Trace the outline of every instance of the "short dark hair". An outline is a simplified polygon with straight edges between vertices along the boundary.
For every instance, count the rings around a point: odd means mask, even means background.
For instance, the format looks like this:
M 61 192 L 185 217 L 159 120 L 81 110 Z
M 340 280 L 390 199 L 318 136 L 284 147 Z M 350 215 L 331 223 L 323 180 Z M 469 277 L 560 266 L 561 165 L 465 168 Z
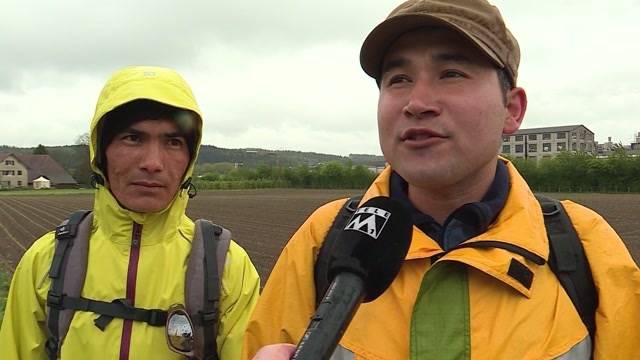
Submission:
M 514 88 L 514 85 L 512 80 L 505 68 L 497 68 L 497 74 L 499 82 L 499 84 L 503 98 L 503 102 L 506 106 L 507 100 L 507 95 L 510 90 Z

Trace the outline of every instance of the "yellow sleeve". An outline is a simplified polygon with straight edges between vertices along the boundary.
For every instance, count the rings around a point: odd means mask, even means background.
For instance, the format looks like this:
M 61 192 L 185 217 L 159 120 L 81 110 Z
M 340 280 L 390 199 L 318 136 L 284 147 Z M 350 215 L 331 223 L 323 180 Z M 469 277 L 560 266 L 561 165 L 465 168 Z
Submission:
M 48 359 L 44 346 L 47 337 L 46 328 L 46 295 L 49 288 L 48 268 L 53 254 L 55 242 L 53 233 L 48 233 L 34 243 L 25 253 L 19 263 L 13 275 L 8 295 L 3 322 L 0 331 L 0 359 L 6 360 L 21 359 Z
M 283 250 L 270 275 L 250 322 L 245 335 L 242 359 L 251 359 L 260 348 L 266 345 L 278 343 L 289 343 L 296 344 L 302 336 L 315 309 L 314 263 L 321 245 L 334 218 L 344 200 L 330 203 L 316 210 L 295 233 Z
M 234 360 L 240 358 L 243 336 L 251 314 L 258 300 L 260 288 L 260 278 L 244 249 L 232 241 L 228 250 L 223 274 L 220 307 L 220 319 L 216 341 L 221 360 Z
M 593 211 L 578 204 L 567 201 L 562 202 L 570 216 L 584 247 L 598 293 L 599 304 L 596 313 L 596 334 L 594 344 L 594 359 L 606 359 L 614 357 L 618 359 L 636 359 L 638 354 L 637 341 L 640 335 L 640 272 L 625 245 L 613 228 L 599 215 Z

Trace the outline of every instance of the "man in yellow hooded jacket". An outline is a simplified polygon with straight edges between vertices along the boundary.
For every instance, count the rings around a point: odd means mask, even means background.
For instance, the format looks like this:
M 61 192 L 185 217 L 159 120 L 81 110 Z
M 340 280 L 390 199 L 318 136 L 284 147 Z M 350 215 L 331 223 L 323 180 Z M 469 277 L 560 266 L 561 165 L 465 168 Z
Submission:
M 522 125 L 528 99 L 523 88 L 516 86 L 520 53 L 517 41 L 505 25 L 498 9 L 484 0 L 410 0 L 402 3 L 368 35 L 360 51 L 360 66 L 378 83 L 378 130 L 381 149 L 389 165 L 365 193 L 361 203 L 375 196 L 388 196 L 402 202 L 411 212 L 413 232 L 409 250 L 394 281 L 380 297 L 359 307 L 331 359 L 368 359 L 385 360 L 408 359 L 591 359 L 640 359 L 637 340 L 640 335 L 640 271 L 616 232 L 596 212 L 569 201 L 563 203 L 586 253 L 599 301 L 595 316 L 595 333 L 592 338 L 556 275 L 547 264 L 550 252 L 541 206 L 512 163 L 498 156 L 502 136 L 512 134 Z M 244 358 L 287 359 L 295 348 L 292 344 L 300 342 L 316 306 L 314 266 L 324 239 L 345 199 L 321 206 L 305 222 L 286 245 L 268 279 L 245 336 Z
M 176 304 L 185 304 L 185 274 L 194 236 L 194 223 L 185 214 L 191 177 L 200 145 L 202 133 L 202 115 L 190 88 L 183 78 L 173 70 L 157 67 L 130 67 L 118 71 L 108 80 L 99 97 L 91 125 L 90 158 L 97 182 L 90 235 L 86 275 L 81 294 L 83 298 L 109 302 L 121 298 L 137 308 L 166 310 Z M 26 251 L 13 276 L 0 335 L 0 358 L 4 360 L 23 359 L 47 359 L 46 342 L 47 295 L 52 283 L 48 275 L 56 245 L 55 232 L 49 232 L 39 239 Z M 144 322 L 114 318 L 100 329 L 94 322 L 99 315 L 89 311 L 76 310 L 67 333 L 60 345 L 57 355 L 62 359 L 178 359 L 184 356 L 171 351 L 168 345 L 164 326 L 152 326 Z M 220 289 L 219 316 L 216 342 L 218 359 L 239 359 L 243 332 L 259 293 L 259 276 L 244 250 L 232 240 L 227 253 Z

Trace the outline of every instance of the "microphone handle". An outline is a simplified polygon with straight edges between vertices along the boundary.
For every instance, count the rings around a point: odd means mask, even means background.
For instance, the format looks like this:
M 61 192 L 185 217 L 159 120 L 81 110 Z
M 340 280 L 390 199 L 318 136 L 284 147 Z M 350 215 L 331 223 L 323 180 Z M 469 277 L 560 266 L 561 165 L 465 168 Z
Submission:
M 364 297 L 364 283 L 361 277 L 349 272 L 343 272 L 336 275 L 318 307 L 297 347 L 292 359 L 299 360 L 315 360 L 319 359 L 328 360 L 332 355 L 346 328 L 352 319 Z

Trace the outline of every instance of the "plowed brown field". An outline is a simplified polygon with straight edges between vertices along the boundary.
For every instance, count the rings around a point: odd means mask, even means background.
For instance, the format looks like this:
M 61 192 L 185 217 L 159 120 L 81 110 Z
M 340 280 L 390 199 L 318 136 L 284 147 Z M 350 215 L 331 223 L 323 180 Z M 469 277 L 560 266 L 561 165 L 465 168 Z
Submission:
M 228 228 L 232 231 L 234 239 L 246 249 L 264 281 L 265 281 L 282 247 L 297 228 L 316 207 L 330 200 L 357 194 L 358 190 L 271 190 L 214 191 L 200 192 L 198 196 L 190 201 L 187 213 L 192 218 L 207 218 Z M 21 255 L 36 238 L 53 229 L 75 209 L 91 209 L 93 199 L 92 195 L 73 195 L 69 196 L 0 196 L 0 267 L 13 272 Z M 556 198 L 568 198 L 581 203 L 597 211 L 604 216 L 623 238 L 636 261 L 640 262 L 640 195 L 598 194 L 548 194 Z

